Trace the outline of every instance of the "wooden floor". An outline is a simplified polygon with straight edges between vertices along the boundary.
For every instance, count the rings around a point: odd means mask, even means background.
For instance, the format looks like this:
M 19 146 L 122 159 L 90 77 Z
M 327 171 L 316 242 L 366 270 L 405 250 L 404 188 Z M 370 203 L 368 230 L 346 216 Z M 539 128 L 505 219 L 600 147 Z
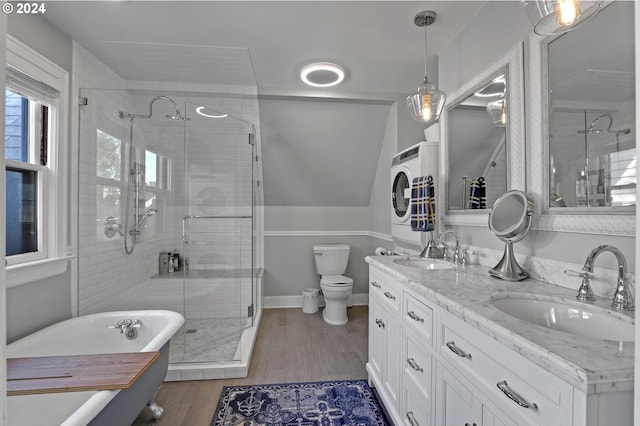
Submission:
M 264 309 L 247 379 L 235 379 L 164 383 L 161 387 L 156 400 L 164 409 L 164 417 L 155 423 L 149 410 L 145 408 L 135 422 L 133 426 L 148 425 L 187 426 L 210 426 L 223 386 L 238 384 L 257 384 L 299 382 L 367 378 L 365 367 L 367 356 L 367 322 L 368 310 L 366 306 L 359 306 L 348 309 L 349 321 L 346 326 L 332 326 L 324 323 L 321 313 L 305 314 L 299 309 Z

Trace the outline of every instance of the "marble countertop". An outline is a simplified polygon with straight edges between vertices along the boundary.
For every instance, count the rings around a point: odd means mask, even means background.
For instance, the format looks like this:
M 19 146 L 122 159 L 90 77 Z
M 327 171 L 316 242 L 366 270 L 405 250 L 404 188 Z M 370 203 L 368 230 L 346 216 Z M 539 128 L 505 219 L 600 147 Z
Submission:
M 575 301 L 575 290 L 530 279 L 517 282 L 512 282 L 496 279 L 488 274 L 489 268 L 477 265 L 447 269 L 426 270 L 398 265 L 392 260 L 408 256 L 367 256 L 365 260 L 410 289 L 525 357 L 553 374 L 586 393 L 633 389 L 634 365 L 634 343 L 592 339 L 536 325 L 510 316 L 493 306 L 489 301 L 494 297 L 513 292 L 546 296 L 555 300 Z M 601 299 L 596 303 L 599 307 L 608 308 L 611 300 Z

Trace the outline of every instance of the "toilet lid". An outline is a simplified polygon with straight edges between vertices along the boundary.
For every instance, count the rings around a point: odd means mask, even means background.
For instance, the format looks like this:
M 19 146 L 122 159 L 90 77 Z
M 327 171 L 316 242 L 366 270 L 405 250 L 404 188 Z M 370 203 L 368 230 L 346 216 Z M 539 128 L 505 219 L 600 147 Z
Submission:
M 353 284 L 353 280 L 352 278 L 341 275 L 325 275 L 327 276 L 322 276 L 321 280 L 321 284 L 336 285 L 344 285 Z

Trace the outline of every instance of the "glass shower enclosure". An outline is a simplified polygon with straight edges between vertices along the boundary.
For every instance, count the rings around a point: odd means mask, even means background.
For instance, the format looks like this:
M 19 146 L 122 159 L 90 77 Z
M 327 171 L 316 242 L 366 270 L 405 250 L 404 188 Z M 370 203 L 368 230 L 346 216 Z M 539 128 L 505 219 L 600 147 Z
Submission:
M 257 160 L 254 119 L 257 115 L 257 102 L 239 97 L 123 90 L 82 89 L 79 112 L 78 217 L 78 287 L 76 305 L 78 315 L 114 310 L 169 309 L 184 314 L 185 324 L 171 341 L 170 364 L 175 365 L 207 364 L 240 361 L 249 343 L 242 335 L 254 325 L 257 304 L 256 285 L 258 268 L 255 263 L 255 201 Z

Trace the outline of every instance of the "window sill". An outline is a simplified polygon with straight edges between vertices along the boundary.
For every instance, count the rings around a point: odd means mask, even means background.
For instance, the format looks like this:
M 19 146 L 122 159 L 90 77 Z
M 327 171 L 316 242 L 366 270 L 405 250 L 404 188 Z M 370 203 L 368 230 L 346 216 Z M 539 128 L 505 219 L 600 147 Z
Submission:
M 59 257 L 20 264 L 6 267 L 6 288 L 11 288 L 60 275 L 66 272 L 68 263 L 74 256 Z

